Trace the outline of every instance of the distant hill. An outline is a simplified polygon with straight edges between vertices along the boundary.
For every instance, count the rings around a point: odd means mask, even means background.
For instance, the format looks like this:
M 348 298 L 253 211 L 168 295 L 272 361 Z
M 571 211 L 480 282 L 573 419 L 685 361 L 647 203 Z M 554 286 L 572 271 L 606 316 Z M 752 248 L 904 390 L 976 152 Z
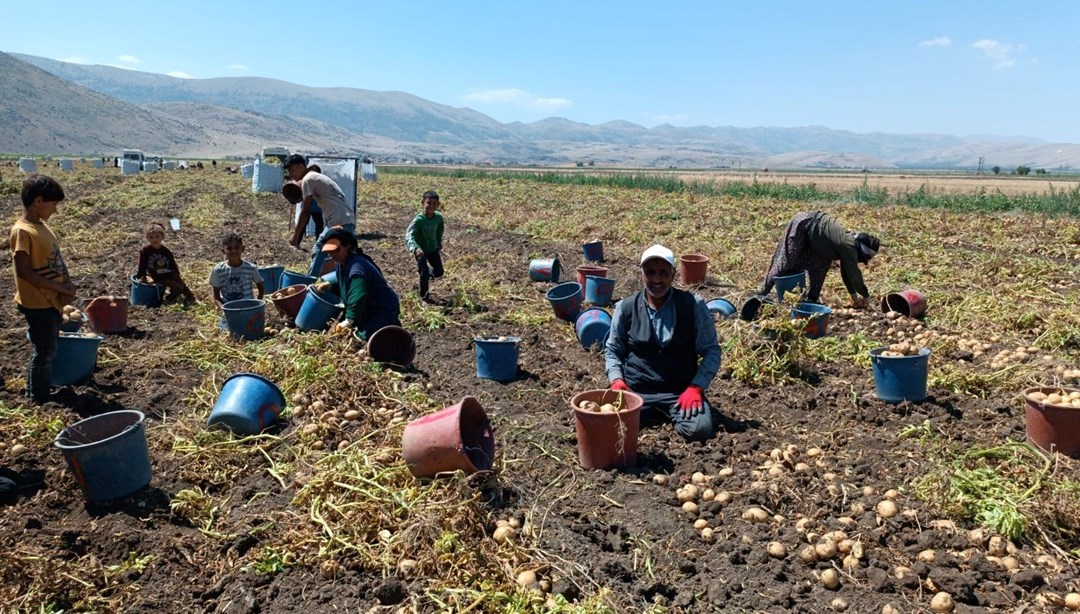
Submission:
M 194 157 L 249 156 L 264 144 L 280 144 L 304 152 L 363 153 L 388 161 L 465 162 L 504 164 L 570 164 L 592 160 L 595 164 L 652 167 L 888 168 L 893 167 L 974 168 L 982 155 L 985 167 L 1080 168 L 1080 145 L 1044 143 L 1035 138 L 982 135 L 967 137 L 933 134 L 856 133 L 817 126 L 791 128 L 677 127 L 666 124 L 650 128 L 622 120 L 593 125 L 558 118 L 504 124 L 474 110 L 439 104 L 402 92 L 382 92 L 352 88 L 315 88 L 259 77 L 183 79 L 104 66 L 71 64 L 34 56 L 0 54 L 0 99 L 15 101 L 0 110 L 0 151 L 54 153 L 107 152 L 134 146 L 159 155 L 184 155 Z

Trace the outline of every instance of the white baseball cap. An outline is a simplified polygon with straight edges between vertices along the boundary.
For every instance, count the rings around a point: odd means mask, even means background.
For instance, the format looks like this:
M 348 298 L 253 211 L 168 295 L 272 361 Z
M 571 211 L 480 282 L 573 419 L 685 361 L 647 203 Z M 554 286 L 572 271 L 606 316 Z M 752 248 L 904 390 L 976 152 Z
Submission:
M 640 265 L 644 265 L 648 260 L 656 258 L 662 259 L 668 263 L 673 267 L 675 266 L 675 261 L 673 252 L 669 249 L 659 244 L 655 244 L 643 252 L 640 261 Z

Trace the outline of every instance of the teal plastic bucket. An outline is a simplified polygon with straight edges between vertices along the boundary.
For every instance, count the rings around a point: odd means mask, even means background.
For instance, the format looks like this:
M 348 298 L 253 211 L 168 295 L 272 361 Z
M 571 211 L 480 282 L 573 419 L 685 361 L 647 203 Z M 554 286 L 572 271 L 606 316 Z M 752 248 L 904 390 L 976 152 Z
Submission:
M 86 499 L 93 503 L 109 502 L 129 496 L 148 485 L 152 477 L 152 473 L 144 423 L 145 417 L 143 413 L 135 410 L 122 410 L 102 414 L 85 419 L 61 430 L 53 444 L 62 452 Z
M 164 286 L 157 284 L 143 282 L 133 275 L 130 279 L 131 283 L 130 296 L 130 304 L 151 307 L 157 307 L 161 305 L 165 290 Z
M 306 331 L 319 331 L 328 329 L 332 321 L 336 319 L 344 309 L 344 305 L 338 296 L 328 291 L 320 291 L 309 285 L 307 294 L 295 319 L 296 328 Z
M 826 335 L 831 313 L 831 309 L 827 306 L 815 303 L 801 302 L 796 304 L 792 310 L 791 315 L 792 319 L 806 319 L 808 320 L 804 328 L 804 335 L 809 338 L 819 338 Z
M 575 322 L 575 331 L 579 341 L 585 349 L 590 349 L 597 345 L 603 345 L 606 341 L 611 328 L 612 317 L 605 311 L 598 308 L 590 308 L 581 312 Z
M 795 287 L 800 289 L 799 293 L 800 297 L 805 290 L 806 286 L 806 272 L 805 270 L 798 273 L 784 276 L 778 276 L 774 278 L 775 291 L 777 295 L 778 302 L 782 302 L 785 293 L 794 293 Z
M 279 289 L 298 284 L 307 285 L 313 284 L 317 281 L 316 277 L 311 276 L 304 274 L 286 270 L 284 270 L 281 274 Z
M 251 340 L 261 339 L 264 335 L 265 323 L 265 301 L 261 299 L 242 299 L 224 303 L 222 307 L 226 326 L 230 333 L 235 337 Z
M 514 337 L 476 337 L 474 342 L 477 370 L 477 377 L 502 382 L 508 382 L 513 380 L 517 377 L 518 357 L 518 344 L 521 339 Z
M 733 303 L 723 298 L 714 298 L 706 302 L 706 305 L 710 311 L 710 312 L 723 318 L 728 318 L 734 316 L 736 313 L 736 309 Z
M 569 322 L 574 322 L 581 311 L 582 297 L 582 286 L 575 282 L 567 282 L 551 288 L 546 294 L 557 318 Z
M 586 278 L 584 299 L 586 303 L 602 306 L 611 304 L 615 284 L 615 280 L 604 277 L 589 275 Z
M 285 398 L 277 385 L 264 377 L 250 373 L 238 373 L 224 380 L 221 391 L 208 419 L 208 426 L 222 424 L 239 435 L 256 435 L 274 423 L 285 407 Z
M 530 279 L 534 281 L 545 281 L 558 283 L 560 272 L 560 264 L 558 258 L 550 259 L 535 259 L 530 261 L 529 272 Z
M 927 348 L 920 348 L 917 355 L 898 357 L 885 357 L 880 354 L 887 350 L 887 346 L 870 350 L 876 395 L 879 399 L 887 403 L 898 403 L 905 401 L 920 403 L 927 397 L 928 362 L 931 350 Z
M 89 379 L 96 365 L 98 350 L 103 337 L 99 335 L 61 332 L 59 336 L 56 356 L 51 367 L 51 383 L 55 386 L 76 385 L 86 383 Z
M 283 266 L 268 266 L 259 268 L 259 272 L 262 278 L 265 293 L 271 293 L 277 291 L 281 287 L 280 283 L 282 274 L 285 270 Z
M 585 261 L 594 262 L 602 262 L 604 259 L 603 245 L 602 241 L 595 241 L 584 243 L 582 247 L 583 255 Z

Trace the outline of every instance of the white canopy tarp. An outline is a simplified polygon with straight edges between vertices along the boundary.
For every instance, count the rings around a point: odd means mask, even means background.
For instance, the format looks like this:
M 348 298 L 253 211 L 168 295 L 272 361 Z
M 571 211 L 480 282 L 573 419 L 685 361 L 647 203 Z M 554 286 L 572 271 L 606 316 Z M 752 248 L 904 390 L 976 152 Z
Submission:
M 363 162 L 361 165 L 360 174 L 361 180 L 367 182 L 375 182 L 377 179 L 377 171 L 374 162 Z
M 143 170 L 146 172 L 157 172 L 159 169 L 158 163 L 155 161 L 146 161 L 143 165 Z
M 138 175 L 141 171 L 141 166 L 139 160 L 134 160 L 122 159 L 120 162 L 120 170 L 123 175 Z
M 66 171 L 74 171 L 74 161 L 70 159 L 60 159 L 59 162 L 59 169 Z
M 254 170 L 252 178 L 252 191 L 257 193 L 274 192 L 279 192 L 282 188 L 284 177 L 282 166 L 266 163 L 260 160 L 256 160 L 254 164 Z
M 254 173 L 254 164 L 245 164 L 241 166 L 241 173 L 243 178 L 249 179 L 253 177 Z
M 170 171 L 175 170 L 176 166 L 175 162 L 171 161 L 167 161 L 163 162 L 163 170 Z
M 36 161 L 31 158 L 21 158 L 19 161 L 19 167 L 20 171 L 31 173 L 36 172 Z

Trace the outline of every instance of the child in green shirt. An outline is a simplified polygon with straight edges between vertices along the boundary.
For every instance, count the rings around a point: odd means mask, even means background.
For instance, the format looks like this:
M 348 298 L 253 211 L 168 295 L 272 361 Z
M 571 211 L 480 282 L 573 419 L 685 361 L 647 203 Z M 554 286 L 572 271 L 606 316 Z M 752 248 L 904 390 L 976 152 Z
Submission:
M 420 298 L 428 301 L 429 279 L 441 277 L 444 273 L 441 252 L 444 230 L 444 222 L 442 214 L 438 211 L 440 203 L 438 194 L 434 191 L 427 191 L 422 195 L 423 212 L 416 215 L 409 225 L 406 234 L 406 245 L 416 259 L 419 278 Z

